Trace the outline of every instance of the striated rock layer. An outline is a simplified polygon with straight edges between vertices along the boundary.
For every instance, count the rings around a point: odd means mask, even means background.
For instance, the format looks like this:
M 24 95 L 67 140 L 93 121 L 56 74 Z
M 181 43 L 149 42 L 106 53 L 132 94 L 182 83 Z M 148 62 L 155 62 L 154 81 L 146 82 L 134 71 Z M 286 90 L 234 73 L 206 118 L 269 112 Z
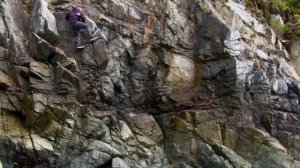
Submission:
M 0 128 L 0 167 L 59 167 L 82 168 L 111 167 L 115 168 L 144 167 L 158 168 L 165 167 L 183 168 L 198 167 L 208 168 L 213 167 L 278 167 L 295 168 L 300 167 L 300 138 L 299 134 L 300 114 L 299 100 L 300 92 L 300 78 L 279 38 L 267 24 L 258 20 L 239 2 L 221 0 L 217 1 L 197 0 L 94 0 L 42 0 L 30 1 L 8 0 L 0 0 L 0 101 L 1 107 Z M 100 38 L 82 50 L 75 50 L 74 33 L 69 29 L 64 16 L 75 4 L 83 4 L 85 12 L 90 18 L 86 20 L 93 32 L 93 36 Z M 84 41 L 89 40 L 83 36 Z

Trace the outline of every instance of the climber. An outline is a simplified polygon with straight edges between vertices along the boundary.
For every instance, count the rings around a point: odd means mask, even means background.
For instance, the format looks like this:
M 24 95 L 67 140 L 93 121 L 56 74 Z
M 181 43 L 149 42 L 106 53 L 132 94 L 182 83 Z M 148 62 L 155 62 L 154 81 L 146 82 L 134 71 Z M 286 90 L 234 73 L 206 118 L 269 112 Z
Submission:
M 80 30 L 84 29 L 90 38 L 92 39 L 92 33 L 89 27 L 85 22 L 86 21 L 86 17 L 82 12 L 83 8 L 79 6 L 75 7 L 73 6 L 71 11 L 65 17 L 69 24 L 70 29 L 74 31 L 76 36 L 75 38 L 75 42 L 77 49 L 82 48 L 85 46 L 81 46 L 80 43 L 81 37 Z

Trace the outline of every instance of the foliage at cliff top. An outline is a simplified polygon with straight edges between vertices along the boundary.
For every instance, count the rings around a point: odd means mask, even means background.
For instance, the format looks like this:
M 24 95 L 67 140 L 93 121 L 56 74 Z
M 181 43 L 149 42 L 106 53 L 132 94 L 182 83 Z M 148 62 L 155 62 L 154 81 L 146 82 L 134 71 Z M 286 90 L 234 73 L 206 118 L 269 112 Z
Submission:
M 282 17 L 286 25 L 278 30 L 278 26 L 277 26 L 273 24 L 272 27 L 276 27 L 275 30 L 280 31 L 279 34 L 282 34 L 282 37 L 288 39 L 295 39 L 299 40 L 300 38 L 300 1 L 298 0 L 247 0 L 246 3 L 247 6 L 251 7 L 251 9 L 255 10 L 256 13 L 263 16 L 267 19 L 270 20 L 270 15 L 273 14 L 280 14 Z

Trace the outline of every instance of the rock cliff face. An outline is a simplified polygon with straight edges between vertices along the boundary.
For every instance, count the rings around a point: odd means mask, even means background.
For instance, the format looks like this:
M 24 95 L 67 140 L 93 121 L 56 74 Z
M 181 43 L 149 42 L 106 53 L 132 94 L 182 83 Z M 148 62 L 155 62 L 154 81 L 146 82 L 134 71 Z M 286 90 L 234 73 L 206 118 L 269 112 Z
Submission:
M 177 168 L 204 167 L 278 167 L 295 168 L 300 167 L 300 138 L 299 134 L 300 114 L 299 98 L 300 94 L 300 79 L 288 53 L 275 33 L 268 25 L 254 17 L 239 1 L 225 0 L 213 1 L 201 0 L 49 0 L 24 1 L 14 0 L 0 0 L 0 102 L 1 106 L 0 129 L 0 167 L 36 167 L 87 168 L 172 167 Z M 93 31 L 93 37 L 100 37 L 82 50 L 75 50 L 74 33 L 69 29 L 64 17 L 71 8 L 71 5 L 82 4 L 89 18 L 87 22 Z

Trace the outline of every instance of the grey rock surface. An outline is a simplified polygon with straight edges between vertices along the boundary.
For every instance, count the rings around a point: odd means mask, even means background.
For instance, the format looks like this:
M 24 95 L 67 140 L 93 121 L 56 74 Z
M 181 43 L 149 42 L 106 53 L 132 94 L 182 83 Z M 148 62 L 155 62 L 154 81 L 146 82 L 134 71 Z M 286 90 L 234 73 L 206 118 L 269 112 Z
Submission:
M 239 1 L 175 0 L 177 1 L 159 0 L 136 1 L 109 0 L 44 1 L 46 0 L 30 1 L 5 0 L 0 2 L 0 105 L 0 163 L 4 167 L 63 167 L 82 168 L 105 167 L 122 168 L 137 167 L 141 168 L 182 167 L 188 168 L 225 167 L 231 168 L 236 167 L 300 167 L 300 137 L 298 136 L 300 120 L 300 77 L 283 44 L 272 29 L 253 14 Z M 65 16 L 72 6 L 82 4 L 90 28 L 98 39 L 89 43 L 83 50 L 75 50 L 75 36 L 68 26 Z M 298 50 L 293 48 L 292 59 L 296 59 Z M 82 33 L 83 43 L 89 38 Z M 28 12 L 34 7 L 33 13 Z
M 270 20 L 271 18 L 271 22 L 273 22 L 279 25 L 284 25 L 284 23 L 283 19 L 280 14 L 272 14 Z
M 33 8 L 32 15 L 32 22 L 31 26 L 33 30 L 34 34 L 35 33 L 51 44 L 54 45 L 58 43 L 59 37 L 57 30 L 56 24 L 56 20 L 54 16 L 50 11 L 48 8 L 48 2 L 45 0 L 37 0 L 35 3 L 34 10 Z
M 114 158 L 112 161 L 112 168 L 129 168 L 129 166 L 120 158 Z

